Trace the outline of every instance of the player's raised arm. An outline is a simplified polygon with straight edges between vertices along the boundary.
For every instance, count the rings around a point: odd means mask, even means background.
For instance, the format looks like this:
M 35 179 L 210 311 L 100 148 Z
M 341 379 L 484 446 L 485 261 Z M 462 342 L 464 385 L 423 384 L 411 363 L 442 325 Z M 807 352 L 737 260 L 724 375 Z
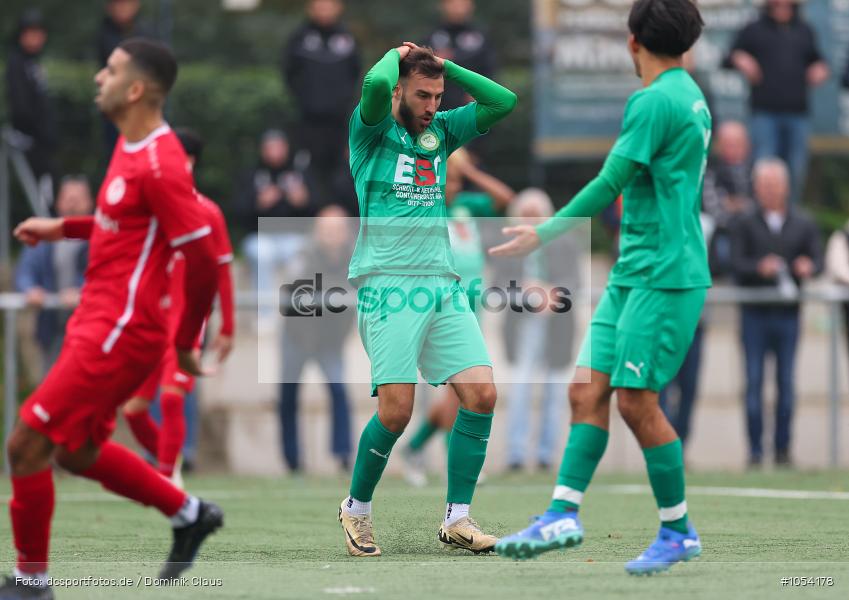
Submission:
M 545 222 L 537 226 L 524 226 L 508 227 L 503 230 L 504 234 L 515 236 L 510 241 L 490 249 L 489 254 L 495 256 L 510 256 L 526 254 L 567 232 L 578 224 L 577 218 L 589 218 L 596 215 L 617 198 L 637 172 L 641 165 L 636 162 L 614 154 L 609 154 L 600 173 L 592 180 L 566 205 Z
M 445 75 L 447 79 L 456 83 L 472 96 L 476 101 L 476 112 L 477 128 L 479 132 L 485 132 L 494 124 L 511 113 L 517 104 L 518 99 L 516 94 L 507 88 L 484 76 L 464 68 L 449 60 L 444 60 Z
M 364 79 L 360 107 L 360 112 L 362 120 L 366 125 L 371 126 L 378 124 L 391 112 L 392 93 L 399 80 L 399 63 L 411 50 L 408 46 L 401 46 L 391 50 L 369 70 Z

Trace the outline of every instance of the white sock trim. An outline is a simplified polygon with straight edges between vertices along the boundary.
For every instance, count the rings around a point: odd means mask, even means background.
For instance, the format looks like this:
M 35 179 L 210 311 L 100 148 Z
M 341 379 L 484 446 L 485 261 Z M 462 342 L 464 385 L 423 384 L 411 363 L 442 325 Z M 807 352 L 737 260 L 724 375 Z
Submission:
M 556 500 L 566 501 L 580 506 L 584 495 L 584 493 L 566 486 L 560 485 L 556 485 L 552 498 Z
M 687 504 L 685 500 L 679 504 L 672 507 L 662 508 L 659 509 L 660 520 L 663 522 L 673 521 L 683 518 L 687 513 Z
M 343 509 L 347 514 L 362 515 L 370 515 L 372 511 L 372 501 L 364 502 L 357 500 L 350 496 L 349 496 L 343 504 Z
M 48 577 L 46 571 L 35 573 L 27 573 L 20 571 L 16 566 L 13 570 L 13 577 L 17 580 L 27 585 L 41 587 L 46 587 L 48 583 Z
M 449 526 L 463 518 L 469 516 L 470 504 L 452 503 L 447 503 L 444 521 L 445 526 Z
M 178 528 L 185 527 L 194 523 L 197 521 L 199 513 L 199 502 L 198 498 L 190 495 L 187 495 L 183 505 L 170 519 L 172 527 Z

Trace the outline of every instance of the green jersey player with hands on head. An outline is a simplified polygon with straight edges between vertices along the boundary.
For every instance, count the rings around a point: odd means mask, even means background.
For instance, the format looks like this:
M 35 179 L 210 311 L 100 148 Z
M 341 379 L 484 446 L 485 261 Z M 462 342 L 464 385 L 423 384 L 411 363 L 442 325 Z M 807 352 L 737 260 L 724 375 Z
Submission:
M 484 461 L 496 397 L 490 359 L 477 321 L 455 269 L 448 233 L 444 188 L 448 155 L 511 113 L 517 101 L 516 94 L 487 78 L 435 56 L 431 50 L 408 43 L 389 51 L 365 76 L 361 101 L 351 116 L 349 133 L 350 165 L 358 196 L 361 218 L 359 234 L 349 270 L 349 278 L 358 289 L 358 330 L 371 363 L 372 391 L 378 398 L 378 409 L 361 434 L 349 495 L 338 510 L 348 552 L 354 556 L 379 556 L 381 552 L 374 539 L 371 512 L 372 497 L 394 445 L 411 418 L 417 374 L 433 385 L 450 383 L 461 402 L 448 448 L 448 486 L 446 514 L 437 536 L 445 545 L 478 553 L 492 550 L 498 539 L 483 532 L 469 515 L 469 506 Z M 476 101 L 454 110 L 438 112 L 446 78 L 464 88 Z

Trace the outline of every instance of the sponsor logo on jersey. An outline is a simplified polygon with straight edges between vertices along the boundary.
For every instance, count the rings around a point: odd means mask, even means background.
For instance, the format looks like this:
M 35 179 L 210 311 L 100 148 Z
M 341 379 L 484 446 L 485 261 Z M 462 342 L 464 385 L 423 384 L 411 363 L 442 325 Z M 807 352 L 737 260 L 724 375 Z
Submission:
M 113 233 L 119 233 L 119 225 L 118 221 L 107 216 L 98 208 L 95 213 L 95 223 L 103 230 Z
M 119 176 L 113 179 L 108 185 L 106 193 L 106 202 L 110 205 L 117 205 L 123 198 L 126 191 L 126 182 L 123 177 Z

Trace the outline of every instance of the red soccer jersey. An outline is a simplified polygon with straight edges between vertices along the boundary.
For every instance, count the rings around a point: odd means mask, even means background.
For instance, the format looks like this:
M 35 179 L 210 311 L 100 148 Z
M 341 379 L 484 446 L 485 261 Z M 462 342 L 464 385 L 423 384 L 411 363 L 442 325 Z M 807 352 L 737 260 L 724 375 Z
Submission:
M 233 259 L 233 251 L 224 217 L 220 209 L 216 203 L 202 195 L 198 195 L 206 223 L 210 226 L 213 245 L 215 249 L 216 259 L 219 265 L 229 264 Z M 166 268 L 171 278 L 168 304 L 170 308 L 170 332 L 172 336 L 176 334 L 183 311 L 185 301 L 184 296 L 184 283 L 185 261 L 182 253 L 176 250 Z M 198 339 L 198 347 L 202 340 Z
M 195 190 L 187 159 L 177 136 L 164 124 L 138 143 L 127 143 L 123 137 L 118 140 L 105 178 L 98 194 L 94 228 L 90 239 L 89 260 L 80 303 L 67 327 L 68 342 L 81 338 L 95 344 L 106 354 L 121 352 L 136 356 L 161 354 L 170 337 L 167 302 L 163 302 L 169 291 L 169 277 L 166 268 L 174 249 L 211 232 L 207 211 L 200 209 L 200 199 Z

